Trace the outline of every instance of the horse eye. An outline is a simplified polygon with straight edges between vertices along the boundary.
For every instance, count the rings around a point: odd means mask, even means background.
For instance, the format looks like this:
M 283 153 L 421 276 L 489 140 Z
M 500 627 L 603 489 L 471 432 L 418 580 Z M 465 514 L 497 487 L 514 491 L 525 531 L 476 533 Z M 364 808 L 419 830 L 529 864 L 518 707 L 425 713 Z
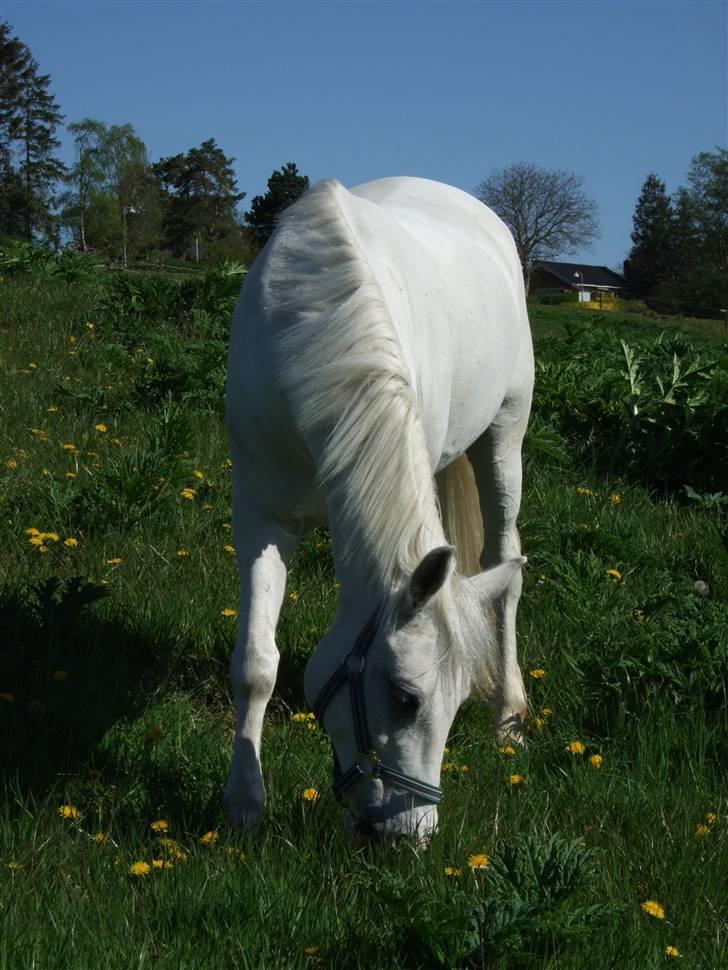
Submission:
M 419 704 L 419 698 L 415 695 L 401 688 L 393 687 L 391 691 L 392 698 L 398 706 L 412 710 L 416 709 Z

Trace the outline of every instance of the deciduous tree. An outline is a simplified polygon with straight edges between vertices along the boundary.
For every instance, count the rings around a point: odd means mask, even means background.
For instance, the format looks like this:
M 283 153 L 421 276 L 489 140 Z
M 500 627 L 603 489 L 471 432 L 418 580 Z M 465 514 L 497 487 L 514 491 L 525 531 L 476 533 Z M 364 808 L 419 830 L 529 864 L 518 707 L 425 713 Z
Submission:
M 521 262 L 527 293 L 529 288 L 532 265 L 535 260 L 550 259 L 571 253 L 590 244 L 599 234 L 596 203 L 587 196 L 583 189 L 584 178 L 572 172 L 560 170 L 548 170 L 531 163 L 520 162 L 492 172 L 475 190 L 475 195 L 498 214 L 511 230 Z

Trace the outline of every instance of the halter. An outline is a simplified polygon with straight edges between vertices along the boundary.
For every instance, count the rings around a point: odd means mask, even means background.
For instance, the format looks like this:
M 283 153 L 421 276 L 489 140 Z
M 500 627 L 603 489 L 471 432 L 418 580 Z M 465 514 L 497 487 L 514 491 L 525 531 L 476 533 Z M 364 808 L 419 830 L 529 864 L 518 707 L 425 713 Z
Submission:
M 438 804 L 443 796 L 442 789 L 414 778 L 383 763 L 371 742 L 367 721 L 363 685 L 363 677 L 366 661 L 366 654 L 376 634 L 379 610 L 374 610 L 359 635 L 352 650 L 343 657 L 339 665 L 320 691 L 313 705 L 313 712 L 323 728 L 322 716 L 333 696 L 343 682 L 348 679 L 355 738 L 358 751 L 354 763 L 343 774 L 334 748 L 334 781 L 333 788 L 336 798 L 341 802 L 343 792 L 360 779 L 369 777 L 382 779 L 398 788 L 408 791 L 431 803 Z

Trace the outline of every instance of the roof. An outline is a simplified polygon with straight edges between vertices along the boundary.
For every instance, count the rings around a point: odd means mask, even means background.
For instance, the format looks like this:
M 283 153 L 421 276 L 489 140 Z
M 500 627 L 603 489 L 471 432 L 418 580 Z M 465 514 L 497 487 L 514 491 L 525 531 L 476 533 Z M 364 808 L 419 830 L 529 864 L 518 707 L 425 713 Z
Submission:
M 533 265 L 533 271 L 540 270 L 550 274 L 569 286 L 578 286 L 583 282 L 584 286 L 619 288 L 625 288 L 626 284 L 623 276 L 603 266 L 595 266 L 584 264 L 544 261 L 535 261 Z M 581 274 L 580 278 L 575 276 L 576 273 Z

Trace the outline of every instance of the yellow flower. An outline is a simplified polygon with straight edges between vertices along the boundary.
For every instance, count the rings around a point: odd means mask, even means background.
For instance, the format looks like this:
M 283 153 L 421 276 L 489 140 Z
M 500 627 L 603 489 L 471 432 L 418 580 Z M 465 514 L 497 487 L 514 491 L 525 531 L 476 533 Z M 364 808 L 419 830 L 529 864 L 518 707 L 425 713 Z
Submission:
M 708 824 L 700 823 L 696 826 L 695 833 L 696 837 L 703 837 L 711 832 L 711 828 Z
M 27 366 L 31 369 L 37 369 L 37 363 L 33 362 L 29 362 Z
M 622 580 L 622 575 L 616 568 L 610 568 L 606 570 L 607 574 L 611 576 L 618 582 Z
M 535 679 L 540 679 L 545 678 L 546 672 L 543 668 L 537 668 L 530 671 L 530 676 Z
M 99 844 L 104 844 L 109 841 L 110 837 L 109 833 L 99 832 L 93 836 L 93 841 Z
M 647 900 L 641 904 L 642 910 L 647 914 L 657 919 L 664 920 L 665 918 L 665 911 L 663 906 L 658 902 L 654 900 Z
M 95 329 L 95 324 L 92 322 L 88 321 L 87 320 L 86 325 L 87 330 L 91 331 Z
M 78 476 L 76 472 L 66 472 L 64 476 L 70 479 L 73 479 Z
M 148 874 L 151 870 L 151 866 L 147 863 L 143 861 L 137 861 L 130 866 L 129 872 L 136 876 L 143 876 Z
M 196 492 L 193 488 L 183 488 L 180 493 L 182 497 L 188 500 L 192 500 L 195 498 Z
M 50 550 L 49 549 L 48 547 L 44 545 L 40 545 L 39 547 L 38 545 L 38 552 L 44 554 L 42 553 L 46 553 Z
M 228 846 L 226 849 L 227 854 L 232 857 L 234 857 L 240 861 L 245 861 L 246 857 L 244 852 L 232 846 Z
M 230 554 L 235 554 L 235 547 L 232 545 L 228 544 L 224 546 L 224 551 L 225 551 Z
M 14 703 L 15 699 L 14 695 L 9 692 L 0 692 L 0 699 L 8 703 Z
M 62 818 L 76 820 L 80 817 L 80 812 L 78 808 L 72 805 L 62 805 L 58 807 L 57 812 Z
M 110 565 L 117 565 L 122 563 L 123 559 L 119 557 L 115 557 L 115 558 L 108 559 L 107 558 L 106 563 Z
M 589 763 L 595 768 L 600 768 L 603 762 L 603 758 L 600 754 L 596 753 L 596 754 L 591 755 L 589 759 Z
M 99 431 L 101 433 L 105 433 L 108 431 L 108 427 L 104 424 L 103 423 L 99 423 L 95 425 L 95 430 Z
M 717 819 L 717 814 L 713 812 L 708 812 L 706 818 L 706 822 L 707 820 L 708 825 L 712 826 L 716 823 Z
M 25 530 L 26 534 L 32 536 L 38 536 L 40 535 L 40 531 L 34 527 L 30 527 Z
M 11 458 L 4 461 L 4 466 L 9 470 L 14 470 L 18 468 L 17 461 Z
M 76 445 L 72 443 L 67 443 L 62 446 L 64 450 L 70 453 L 74 453 L 78 450 Z
M 183 548 L 184 549 L 179 549 L 177 552 L 177 556 L 180 557 L 187 557 L 190 555 L 188 551 L 187 550 Z
M 303 952 L 308 956 L 313 956 L 319 951 L 320 947 L 312 945 L 311 946 L 307 946 L 303 948 Z
M 291 720 L 298 723 L 306 722 L 315 721 L 316 718 L 314 712 L 296 712 L 291 715 Z
M 75 537 L 70 537 L 64 540 L 64 545 L 70 548 L 78 546 L 78 541 Z
M 209 831 L 202 835 L 199 840 L 201 844 L 208 845 L 213 844 L 217 842 L 219 838 L 219 833 L 214 830 L 213 831 Z
M 6 868 L 13 872 L 21 871 L 23 865 L 15 861 L 12 861 L 6 864 Z
M 490 865 L 490 860 L 487 854 L 483 853 L 469 855 L 467 862 L 468 867 L 474 870 L 481 870 L 486 868 Z
M 681 956 L 680 952 L 678 948 L 669 944 L 665 949 L 665 955 L 671 957 L 676 958 Z
M 307 788 L 303 790 L 301 797 L 304 801 L 314 802 L 318 800 L 320 796 L 318 790 L 314 788 Z
M 68 671 L 59 669 L 53 672 L 52 679 L 58 682 L 65 682 L 69 679 L 69 675 Z
M 239 615 L 239 611 L 231 608 L 226 608 L 221 611 L 221 615 L 227 617 L 236 617 Z
M 447 866 L 443 869 L 445 876 L 451 877 L 455 877 L 457 878 L 462 876 L 462 869 L 457 867 Z
M 38 546 L 43 545 L 44 539 L 39 535 L 34 535 L 28 540 L 30 545 Z
M 525 780 L 523 776 L 519 774 L 512 774 L 510 777 L 510 782 L 511 786 L 518 786 L 522 784 Z
M 584 496 L 589 496 L 593 497 L 596 496 L 596 492 L 589 488 L 581 486 L 576 488 L 577 493 Z
M 617 505 L 622 502 L 622 496 L 617 493 L 611 493 L 610 498 L 612 504 Z
M 154 869 L 169 869 L 174 867 L 173 864 L 161 858 L 152 860 L 152 865 Z
M 511 756 L 514 756 L 516 753 L 515 748 L 510 745 L 507 745 L 499 748 L 500 753 Z
M 59 542 L 60 538 L 59 533 L 51 532 L 46 533 L 41 533 L 39 537 L 45 541 Z
M 452 771 L 455 767 L 453 763 L 448 761 L 449 762 L 443 762 L 441 768 L 442 772 L 447 772 Z
M 194 470 L 193 473 L 195 477 L 201 480 L 204 479 L 205 475 L 203 471 L 198 470 Z
M 546 718 L 552 715 L 553 713 L 552 709 L 551 709 L 547 707 L 541 710 L 541 715 L 545 718 Z
M 169 824 L 167 820 L 163 819 L 153 821 L 150 825 L 151 829 L 156 832 L 164 832 L 168 830 Z
M 60 409 L 56 406 L 50 406 L 46 409 L 48 413 L 58 413 Z
M 571 742 L 567 745 L 567 749 L 571 754 L 580 755 L 584 753 L 586 749 L 584 743 L 578 740 L 576 740 Z
M 460 765 L 458 768 L 459 773 L 463 774 L 468 773 L 470 769 L 468 765 Z
M 294 604 L 299 598 L 299 593 L 295 591 L 293 591 L 289 594 L 289 598 Z

